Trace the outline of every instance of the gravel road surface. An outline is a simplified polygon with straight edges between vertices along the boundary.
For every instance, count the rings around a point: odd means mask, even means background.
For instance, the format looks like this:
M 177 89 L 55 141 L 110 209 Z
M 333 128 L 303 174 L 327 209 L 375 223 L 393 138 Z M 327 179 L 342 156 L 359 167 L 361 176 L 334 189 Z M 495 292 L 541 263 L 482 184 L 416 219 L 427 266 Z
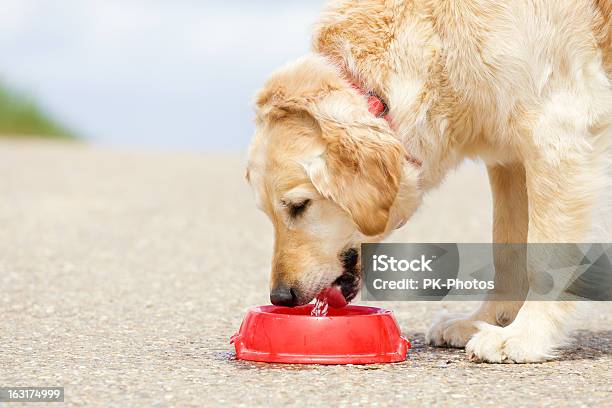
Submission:
M 265 216 L 256 210 L 244 178 L 244 158 L 239 154 L 149 153 L 110 150 L 69 143 L 0 141 L 0 386 L 64 386 L 66 406 L 267 406 L 342 407 L 346 406 L 535 407 L 612 407 L 612 302 L 595 305 L 590 313 L 578 322 L 574 343 L 562 350 L 558 359 L 542 364 L 512 365 L 475 364 L 467 361 L 463 350 L 435 349 L 424 345 L 424 332 L 441 308 L 470 311 L 475 303 L 440 304 L 435 302 L 375 304 L 393 309 L 404 333 L 415 345 L 404 363 L 363 366 L 302 366 L 259 364 L 237 361 L 229 341 L 249 306 L 268 303 L 267 281 L 272 245 L 272 228 Z M 429 195 L 416 217 L 390 239 L 399 242 L 490 242 L 490 199 L 486 176 L 481 166 L 468 163 L 448 178 L 444 186 Z

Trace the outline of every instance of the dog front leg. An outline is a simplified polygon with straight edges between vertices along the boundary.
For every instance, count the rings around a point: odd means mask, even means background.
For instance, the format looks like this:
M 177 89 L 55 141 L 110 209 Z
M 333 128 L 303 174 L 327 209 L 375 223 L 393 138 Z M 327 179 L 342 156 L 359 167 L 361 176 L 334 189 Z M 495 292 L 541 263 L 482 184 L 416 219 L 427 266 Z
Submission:
M 511 324 L 503 328 L 484 323 L 479 324 L 479 330 L 466 345 L 466 353 L 473 360 L 491 362 L 538 362 L 552 358 L 556 348 L 564 343 L 568 321 L 576 307 L 575 303 L 564 301 L 538 301 L 539 295 L 533 286 L 534 276 L 546 272 L 551 273 L 553 281 L 560 278 L 554 271 L 547 271 L 540 261 L 538 243 L 573 243 L 582 241 L 590 225 L 590 217 L 596 194 L 597 169 L 591 167 L 588 146 L 579 134 L 563 133 L 572 126 L 555 127 L 548 123 L 548 128 L 559 132 L 554 139 L 535 130 L 533 139 L 537 142 L 550 141 L 549 145 L 540 145 L 542 154 L 525 163 L 529 214 L 527 264 L 531 286 L 527 299 Z M 555 154 L 553 142 L 563 138 L 564 150 Z
M 466 315 L 441 314 L 427 333 L 427 339 L 430 344 L 437 346 L 464 347 L 472 336 L 478 331 L 478 322 L 484 322 L 492 325 L 505 326 L 511 323 L 522 305 L 521 294 L 517 293 L 523 291 L 526 279 L 524 267 L 524 245 L 494 245 L 493 252 L 495 267 L 495 292 L 490 293 L 487 297 L 473 313 Z M 528 230 L 527 195 L 524 168 L 520 163 L 506 166 L 489 166 L 488 171 L 493 201 L 493 242 L 501 244 L 521 244 L 526 242 Z

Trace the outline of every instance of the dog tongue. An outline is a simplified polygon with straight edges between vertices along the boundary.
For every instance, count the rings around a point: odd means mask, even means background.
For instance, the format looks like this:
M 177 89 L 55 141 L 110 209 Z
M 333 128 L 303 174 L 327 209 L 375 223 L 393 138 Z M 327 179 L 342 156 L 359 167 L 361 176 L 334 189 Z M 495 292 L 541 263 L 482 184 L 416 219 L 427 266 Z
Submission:
M 329 305 L 333 308 L 340 308 L 344 307 L 348 304 L 346 300 L 339 287 L 335 286 L 334 287 L 330 287 L 323 290 L 317 295 L 317 299 L 325 300 L 326 299 Z

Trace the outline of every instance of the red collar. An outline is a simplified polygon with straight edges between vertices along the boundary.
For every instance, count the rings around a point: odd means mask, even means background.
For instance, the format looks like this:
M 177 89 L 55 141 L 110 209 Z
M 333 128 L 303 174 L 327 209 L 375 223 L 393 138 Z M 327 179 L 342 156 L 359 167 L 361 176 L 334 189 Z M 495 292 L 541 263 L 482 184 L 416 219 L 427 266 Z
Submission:
M 387 121 L 392 129 L 394 128 L 389 114 L 389 109 L 386 103 L 379 95 L 372 91 L 367 91 L 363 88 L 354 82 L 351 82 L 351 86 L 355 89 L 361 94 L 367 97 L 367 101 L 369 108 L 369 112 L 376 116 L 376 117 L 383 118 Z M 422 161 L 414 157 L 413 157 L 406 153 L 406 160 L 410 162 L 418 167 L 422 167 Z
M 351 82 L 352 87 L 358 91 L 363 95 L 367 97 L 367 101 L 369 108 L 370 112 L 377 117 L 381 117 L 385 119 L 391 126 L 391 119 L 389 115 L 389 110 L 388 106 L 384 100 L 378 95 L 372 91 L 367 91 L 355 83 Z

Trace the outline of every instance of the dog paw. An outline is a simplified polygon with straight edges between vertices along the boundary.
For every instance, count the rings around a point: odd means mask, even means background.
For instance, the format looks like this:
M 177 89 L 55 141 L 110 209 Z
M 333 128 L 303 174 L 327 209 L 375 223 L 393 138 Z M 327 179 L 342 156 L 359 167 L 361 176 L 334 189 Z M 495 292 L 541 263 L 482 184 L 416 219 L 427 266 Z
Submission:
M 476 329 L 472 321 L 467 319 L 464 315 L 456 314 L 451 314 L 445 311 L 438 316 L 435 323 L 431 326 L 426 335 L 426 339 L 429 344 L 436 346 L 445 346 L 463 348 Z
M 447 328 L 443 331 L 443 337 L 446 344 L 451 347 L 460 348 L 464 348 L 474 334 L 478 330 L 473 320 L 467 319 L 458 319 L 451 322 Z
M 479 330 L 469 341 L 466 346 L 466 352 L 469 359 L 475 362 L 504 363 L 523 363 L 542 362 L 552 357 L 550 353 L 551 347 L 547 342 L 537 336 L 531 335 L 511 327 L 501 327 L 495 326 L 485 323 L 479 322 L 477 325 Z

